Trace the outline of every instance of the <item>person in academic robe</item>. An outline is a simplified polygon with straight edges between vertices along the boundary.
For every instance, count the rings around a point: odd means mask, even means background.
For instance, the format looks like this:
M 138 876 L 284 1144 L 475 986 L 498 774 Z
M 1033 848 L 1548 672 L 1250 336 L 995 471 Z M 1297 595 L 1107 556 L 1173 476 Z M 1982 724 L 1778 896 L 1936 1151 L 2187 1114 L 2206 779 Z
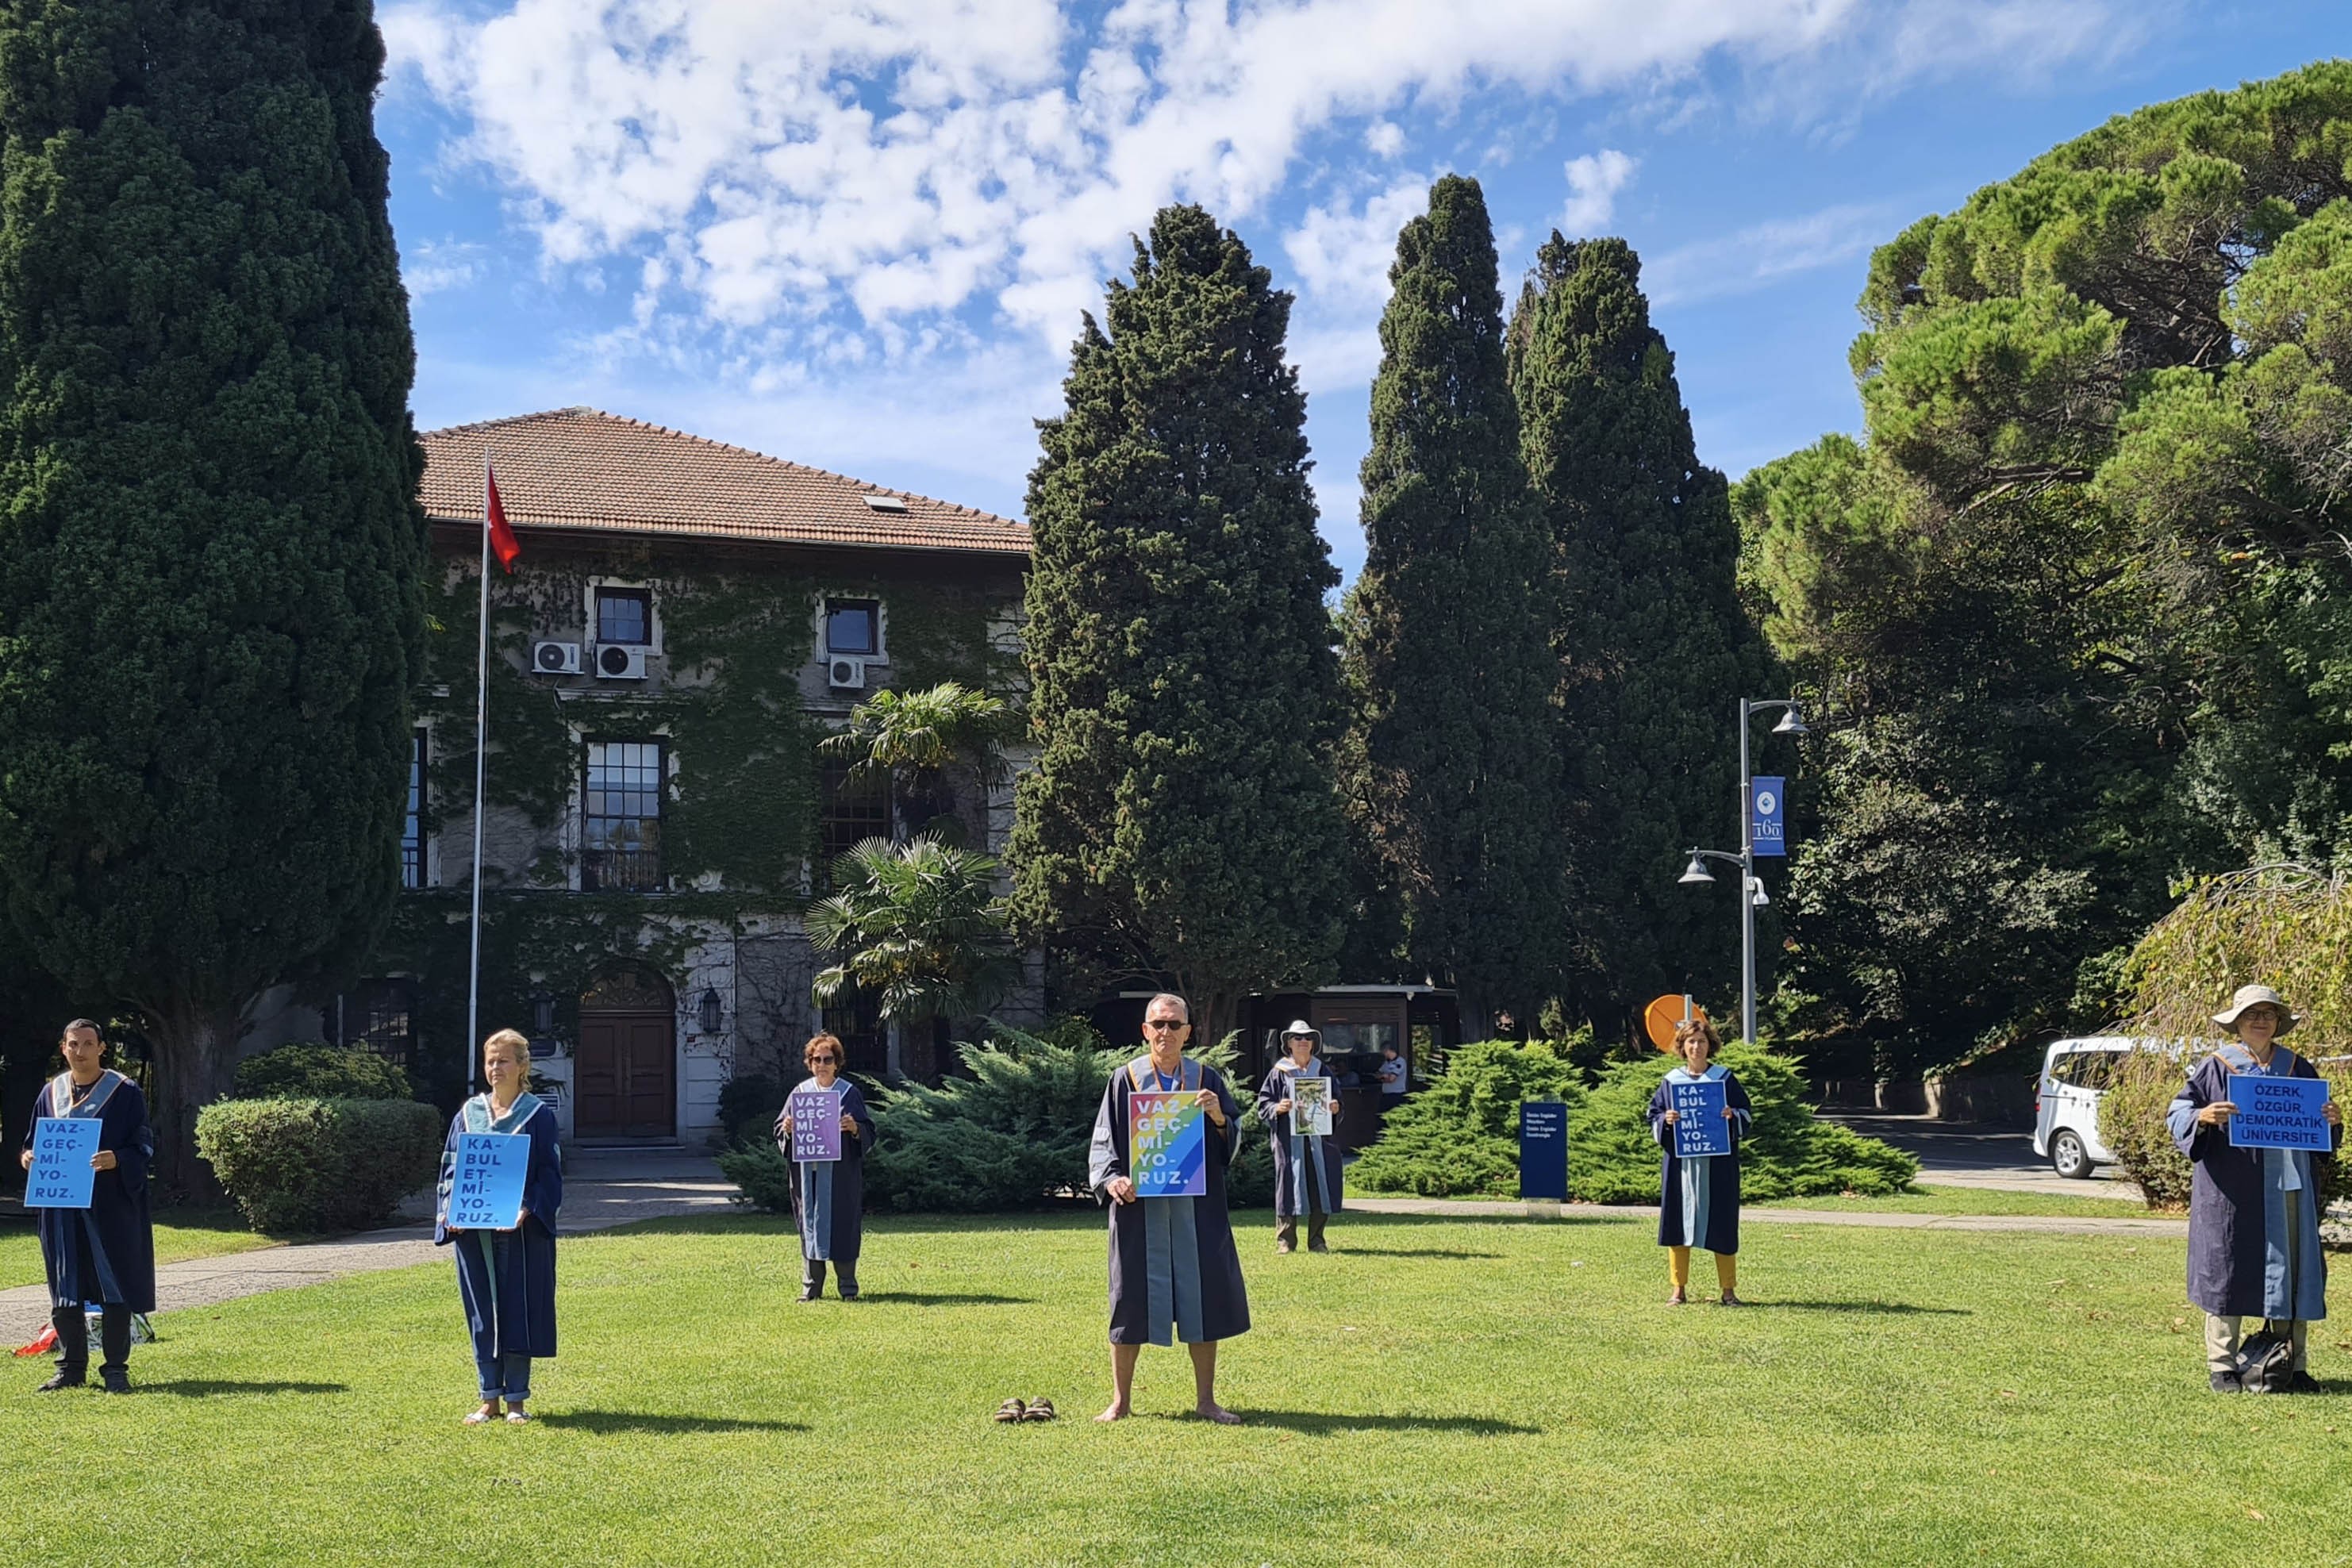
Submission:
M 1276 1252 L 1288 1255 L 1296 1250 L 1298 1217 L 1308 1219 L 1308 1249 L 1314 1252 L 1328 1251 L 1325 1235 L 1328 1216 L 1342 1207 L 1342 1160 L 1334 1138 L 1292 1131 L 1295 1084 L 1302 1079 L 1331 1080 L 1316 1052 L 1320 1036 L 1304 1019 L 1292 1022 L 1283 1037 L 1284 1055 L 1272 1065 L 1257 1089 L 1257 1105 L 1272 1147 L 1276 1177 Z M 1340 1104 L 1335 1087 L 1326 1089 L 1336 1129 Z
M 1237 1424 L 1240 1418 L 1216 1403 L 1214 1384 L 1218 1344 L 1249 1330 L 1248 1308 L 1226 1201 L 1226 1173 L 1238 1145 L 1239 1107 L 1218 1071 L 1182 1054 L 1191 1026 L 1184 999 L 1163 993 L 1147 1004 L 1144 1030 L 1150 1051 L 1114 1071 L 1098 1111 L 1090 1150 L 1089 1187 L 1108 1208 L 1110 1341 L 1114 1387 L 1113 1403 L 1096 1419 L 1114 1422 L 1130 1414 L 1133 1373 L 1143 1343 L 1185 1342 L 1195 1375 L 1196 1414 L 1219 1424 Z M 1196 1197 L 1141 1197 L 1131 1176 L 1129 1110 L 1129 1095 L 1143 1091 L 1182 1091 L 1204 1111 L 1205 1194 Z
M 44 1117 L 99 1121 L 98 1150 L 89 1161 L 95 1173 L 90 1207 L 38 1209 L 38 1230 L 58 1349 L 56 1373 L 38 1388 L 46 1393 L 86 1384 L 89 1354 L 86 1303 L 100 1305 L 103 1387 L 110 1394 L 129 1393 L 127 1365 L 131 1340 L 131 1317 L 155 1310 L 155 1270 L 148 1186 L 154 1143 L 142 1091 L 121 1073 L 102 1066 L 105 1046 L 96 1023 L 77 1018 L 64 1029 L 59 1047 L 68 1068 L 39 1090 L 21 1157 L 22 1166 L 31 1169 L 35 1131 Z
M 1676 1025 L 1674 1045 L 1682 1063 L 1670 1070 L 1647 1107 L 1651 1131 L 1664 1151 L 1659 1244 L 1668 1248 L 1672 1286 L 1668 1304 L 1685 1303 L 1694 1247 L 1714 1254 L 1721 1305 L 1742 1305 L 1736 1289 L 1740 1193 L 1738 1142 L 1750 1125 L 1751 1103 L 1734 1073 L 1709 1060 L 1719 1045 L 1710 1020 L 1694 1016 Z M 1674 1087 L 1708 1081 L 1722 1083 L 1731 1152 L 1685 1159 L 1677 1154 L 1674 1130 L 1681 1114 L 1674 1108 Z
M 853 1302 L 860 1293 L 856 1271 L 862 1246 L 863 1162 L 876 1128 L 858 1086 L 840 1076 L 845 1054 L 841 1040 L 829 1033 L 820 1033 L 807 1042 L 803 1058 L 813 1076 L 796 1088 L 793 1095 L 821 1094 L 838 1096 L 842 1157 L 829 1162 L 792 1162 L 791 1096 L 775 1123 L 774 1137 L 789 1163 L 788 1177 L 803 1261 L 803 1302 L 822 1297 L 828 1261 L 836 1272 L 841 1300 Z
M 2238 1108 L 2230 1098 L 2231 1074 L 2319 1078 L 2310 1062 L 2275 1042 L 2301 1021 L 2278 993 L 2264 985 L 2241 987 L 2215 1022 L 2236 1037 L 2198 1063 L 2168 1110 L 2168 1131 L 2192 1165 L 2187 1294 L 2204 1313 L 2210 1386 L 2216 1392 L 2242 1392 L 2238 1359 L 2243 1319 L 2259 1316 L 2291 1342 L 2294 1390 L 2309 1392 L 2319 1387 L 2307 1370 L 2308 1325 L 2326 1317 L 2326 1265 L 2319 1233 L 2320 1206 L 2315 1163 L 2332 1157 L 2309 1151 L 2231 1147 L 2229 1122 Z M 2336 1149 L 2343 1144 L 2343 1114 L 2332 1099 L 2324 1109 Z
M 556 1355 L 556 1226 L 563 1194 L 556 1113 L 526 1089 L 531 1057 L 528 1039 L 509 1028 L 491 1035 L 483 1047 L 483 1076 L 488 1089 L 467 1100 L 453 1120 L 446 1138 L 437 1192 L 435 1244 L 454 1246 L 460 1294 L 475 1351 L 481 1405 L 464 1420 L 474 1426 L 499 1419 L 514 1424 L 527 1423 L 533 1361 Z M 448 1224 L 448 1204 L 462 1133 L 522 1134 L 530 1139 L 520 1213 L 514 1229 L 460 1228 Z

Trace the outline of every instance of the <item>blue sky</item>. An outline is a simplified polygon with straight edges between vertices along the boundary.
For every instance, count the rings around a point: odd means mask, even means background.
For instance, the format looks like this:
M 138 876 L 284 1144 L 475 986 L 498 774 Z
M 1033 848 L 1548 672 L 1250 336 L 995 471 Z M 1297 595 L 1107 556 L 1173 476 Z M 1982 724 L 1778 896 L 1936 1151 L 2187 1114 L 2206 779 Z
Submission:
M 393 58 L 377 126 L 394 158 L 393 212 L 414 301 L 422 427 L 583 403 L 1014 516 L 1081 310 L 1129 258 L 1128 237 L 1169 199 L 1203 202 L 1297 295 L 1291 344 L 1307 384 L 1324 534 L 1350 576 L 1362 557 L 1356 485 L 1387 265 L 1397 226 L 1446 171 L 1480 178 L 1499 230 L 1507 297 L 1550 227 L 1633 241 L 1693 412 L 1701 458 L 1734 475 L 1858 419 L 1844 357 L 1870 247 L 2116 112 L 2352 50 L 2352 13 L 2336 4 L 2201 5 L 2159 0 L 1269 0 L 1235 6 L 1154 0 L 1076 7 L 1038 0 L 396 0 L 380 12 Z

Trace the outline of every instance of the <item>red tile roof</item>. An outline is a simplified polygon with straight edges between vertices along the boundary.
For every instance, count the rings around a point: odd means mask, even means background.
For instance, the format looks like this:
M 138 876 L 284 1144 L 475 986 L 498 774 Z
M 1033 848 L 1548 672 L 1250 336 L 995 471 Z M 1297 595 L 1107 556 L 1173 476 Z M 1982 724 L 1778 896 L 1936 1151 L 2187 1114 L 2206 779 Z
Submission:
M 914 494 L 892 490 L 685 433 L 583 406 L 445 428 L 422 434 L 426 460 L 422 499 L 430 518 L 478 524 L 483 514 L 483 461 L 486 449 L 495 459 L 504 510 L 518 530 L 601 531 L 772 541 L 857 548 L 936 550 L 1027 555 L 1031 533 L 1024 523 Z M 877 510 L 861 497 L 897 498 L 905 510 Z

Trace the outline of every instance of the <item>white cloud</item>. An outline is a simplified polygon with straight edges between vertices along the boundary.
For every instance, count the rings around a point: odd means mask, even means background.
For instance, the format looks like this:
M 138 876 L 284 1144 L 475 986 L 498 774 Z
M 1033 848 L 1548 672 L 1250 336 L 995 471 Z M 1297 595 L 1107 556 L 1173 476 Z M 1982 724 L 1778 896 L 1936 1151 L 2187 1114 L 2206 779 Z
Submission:
M 1363 140 L 1365 147 L 1375 155 L 1383 158 L 1393 158 L 1402 150 L 1406 136 L 1402 127 L 1392 121 L 1380 120 L 1367 129 Z
M 1872 37 L 1868 68 L 1881 77 L 1946 70 L 1950 25 L 1925 0 L 1491 0 L 1458 8 L 1415 0 L 1267 0 L 1244 6 L 1127 0 L 1084 17 L 1039 0 L 397 0 L 382 14 L 398 94 L 421 90 L 470 124 L 443 163 L 487 170 L 551 267 L 590 280 L 611 260 L 641 273 L 642 310 L 744 344 L 857 337 L 866 353 L 919 353 L 938 319 L 998 312 L 1057 349 L 1124 256 L 1126 237 L 1169 200 L 1202 200 L 1230 223 L 1263 211 L 1310 136 L 1360 121 L 1370 150 L 1390 157 L 1403 145 L 1391 113 L 1502 86 L 1543 98 L 1672 82 L 1718 58 L 1760 73 L 1778 73 Z M 2054 58 L 2100 43 L 2087 23 L 2116 0 L 1995 0 L 2004 49 L 2021 58 Z M 1631 171 L 1602 153 L 1570 204 L 1605 203 Z
M 1767 221 L 1720 237 L 1692 243 L 1644 261 L 1643 283 L 1652 301 L 1661 304 L 1686 303 L 1763 289 L 1787 277 L 1860 258 L 1889 233 L 1895 210 L 1885 205 L 1839 205 L 1790 218 Z
M 1618 150 L 1604 149 L 1596 154 L 1581 155 L 1567 162 L 1564 173 L 1570 195 L 1558 222 L 1564 236 L 1572 238 L 1595 235 L 1608 225 L 1613 213 L 1616 195 L 1632 180 L 1637 161 Z
M 402 279 L 412 299 L 469 287 L 482 276 L 488 247 L 479 242 L 446 240 L 425 240 L 410 249 L 402 257 Z

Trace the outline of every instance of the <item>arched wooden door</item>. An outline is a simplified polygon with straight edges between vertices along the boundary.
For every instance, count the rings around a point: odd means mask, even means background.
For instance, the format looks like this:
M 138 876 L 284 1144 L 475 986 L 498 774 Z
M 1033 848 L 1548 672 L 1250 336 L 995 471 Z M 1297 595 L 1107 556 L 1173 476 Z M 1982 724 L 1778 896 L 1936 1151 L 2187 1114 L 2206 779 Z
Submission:
M 631 964 L 611 968 L 583 995 L 580 1005 L 580 1037 L 576 1068 L 574 1136 L 583 1139 L 649 1139 L 676 1135 L 676 1020 L 674 994 L 660 975 L 643 966 Z

